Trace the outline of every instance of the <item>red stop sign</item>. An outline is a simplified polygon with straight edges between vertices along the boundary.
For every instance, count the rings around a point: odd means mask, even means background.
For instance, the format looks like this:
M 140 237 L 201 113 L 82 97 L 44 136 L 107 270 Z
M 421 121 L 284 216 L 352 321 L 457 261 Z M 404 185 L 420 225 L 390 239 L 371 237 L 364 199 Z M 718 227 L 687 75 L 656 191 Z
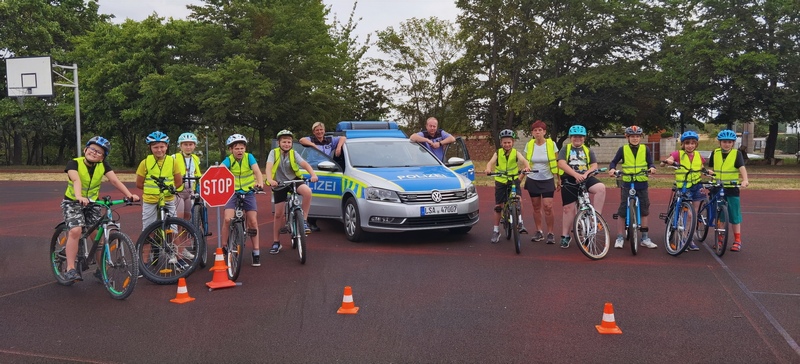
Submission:
M 200 177 L 199 188 L 200 195 L 210 207 L 224 206 L 234 194 L 234 176 L 226 166 L 212 166 Z

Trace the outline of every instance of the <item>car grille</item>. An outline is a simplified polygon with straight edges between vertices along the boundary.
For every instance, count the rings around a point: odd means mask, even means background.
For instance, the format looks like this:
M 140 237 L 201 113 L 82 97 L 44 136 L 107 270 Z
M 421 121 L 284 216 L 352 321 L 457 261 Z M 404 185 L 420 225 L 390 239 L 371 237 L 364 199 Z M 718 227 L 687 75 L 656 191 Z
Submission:
M 421 217 L 407 218 L 403 224 L 388 224 L 372 222 L 368 223 L 372 226 L 390 227 L 399 228 L 403 227 L 412 228 L 427 228 L 461 226 L 469 226 L 473 221 L 477 221 L 478 217 L 476 212 L 474 220 L 469 218 L 469 214 L 447 215 L 434 215 Z
M 404 203 L 433 203 L 432 199 L 431 192 L 427 192 L 425 193 L 398 193 L 400 200 Z M 442 198 L 441 202 L 447 202 L 464 201 L 466 198 L 466 190 L 455 190 L 453 191 L 440 191 Z

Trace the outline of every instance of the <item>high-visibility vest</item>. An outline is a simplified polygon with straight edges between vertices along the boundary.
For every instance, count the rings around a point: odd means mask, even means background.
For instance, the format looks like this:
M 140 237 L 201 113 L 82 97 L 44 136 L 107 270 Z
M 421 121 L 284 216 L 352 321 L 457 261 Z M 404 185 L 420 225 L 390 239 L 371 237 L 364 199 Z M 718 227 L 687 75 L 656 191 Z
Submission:
M 560 174 L 564 172 L 558 169 L 557 160 L 555 153 L 555 145 L 553 141 L 548 137 L 545 141 L 546 149 L 551 173 L 555 175 L 556 173 Z M 527 154 L 526 159 L 530 162 L 534 151 L 535 143 L 535 139 L 531 139 L 527 145 Z
M 591 159 L 588 147 L 585 146 L 587 145 L 581 145 L 582 148 L 584 152 L 586 159 L 586 168 L 588 169 L 592 162 Z M 572 143 L 568 143 L 566 147 L 566 154 L 565 152 L 567 162 L 568 162 L 572 147 Z M 563 170 L 558 173 L 563 175 L 564 171 Z
M 624 159 L 621 168 L 624 174 L 634 174 L 638 173 L 643 169 L 647 169 L 646 152 L 646 147 L 642 145 L 639 145 L 636 156 L 634 156 L 631 146 L 628 144 L 623 146 L 623 157 Z M 646 174 L 635 175 L 634 181 L 639 182 L 645 182 L 649 180 Z M 633 176 L 623 175 L 621 179 L 625 182 L 630 182 Z
M 506 157 L 504 149 L 500 148 L 497 152 L 498 157 L 497 159 L 495 171 L 500 173 L 504 173 L 514 175 L 518 174 L 519 170 L 517 160 L 517 151 L 512 148 L 509 153 L 509 157 Z M 494 176 L 495 181 L 502 183 L 506 183 L 512 179 L 505 176 Z M 501 169 L 501 166 L 504 166 L 504 169 Z
M 273 154 L 275 161 L 271 173 L 271 177 L 274 181 L 278 168 L 281 163 L 281 156 L 282 156 L 280 147 L 273 150 Z M 300 176 L 299 166 L 296 162 L 295 157 L 295 152 L 292 148 L 289 151 L 289 159 L 291 167 L 294 172 L 296 176 Z
M 105 174 L 104 164 L 101 162 L 96 164 L 96 166 L 92 175 L 89 174 L 88 168 L 84 162 L 85 156 L 73 159 L 78 163 L 78 167 L 77 171 L 81 182 L 81 196 L 85 197 L 91 200 L 97 200 L 98 198 L 103 175 Z M 74 190 L 74 182 L 70 179 L 68 179 L 68 185 L 65 194 L 65 196 L 75 201 L 79 196 L 77 196 Z
M 716 148 L 713 153 L 713 161 L 717 177 L 725 185 L 730 185 L 734 182 L 738 182 L 740 176 L 739 169 L 734 166 L 737 158 L 737 150 L 733 148 L 723 160 L 721 148 Z
M 702 159 L 699 153 L 695 151 L 694 157 L 690 162 L 688 155 L 684 150 L 679 150 L 680 164 L 680 168 L 675 171 L 676 187 L 683 187 L 683 182 L 686 181 L 686 187 L 688 188 L 700 182 L 701 178 Z M 696 171 L 688 174 L 688 181 L 686 172 L 690 170 Z
M 173 158 L 179 162 L 182 166 L 183 176 L 188 177 L 200 177 L 202 174 L 200 170 L 200 163 L 199 156 L 192 154 L 190 155 L 192 163 L 195 167 L 195 172 L 193 176 L 191 176 L 188 174 L 190 170 L 189 166 L 186 165 L 185 160 L 186 157 L 180 152 L 173 155 Z M 185 181 L 180 187 L 175 190 L 179 192 L 183 191 L 185 186 L 191 182 Z
M 155 181 L 149 176 L 164 177 L 164 183 L 168 186 L 174 186 L 174 158 L 170 155 L 165 156 L 162 166 L 160 168 L 155 158 L 151 153 L 145 160 L 146 174 L 143 189 L 144 194 L 155 195 L 159 195 L 161 191 Z M 165 194 L 169 195 L 169 191 L 165 191 Z
M 237 162 L 232 154 L 228 156 L 230 166 L 230 170 L 234 176 L 234 186 L 236 190 L 244 191 L 248 191 L 255 186 L 255 177 L 251 166 L 248 164 L 250 159 L 250 153 L 245 152 L 241 160 Z

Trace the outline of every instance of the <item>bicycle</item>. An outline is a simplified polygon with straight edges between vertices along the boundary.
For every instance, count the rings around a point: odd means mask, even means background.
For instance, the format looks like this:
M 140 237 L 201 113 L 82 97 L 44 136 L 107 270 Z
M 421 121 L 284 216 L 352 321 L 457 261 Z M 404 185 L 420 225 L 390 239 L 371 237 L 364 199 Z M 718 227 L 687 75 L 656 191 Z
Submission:
M 244 205 L 246 196 L 253 193 L 261 194 L 265 193 L 261 189 L 255 188 L 251 188 L 249 192 L 236 191 L 233 197 L 235 200 L 235 208 L 234 215 L 230 222 L 227 242 L 227 246 L 223 250 L 226 260 L 228 278 L 233 281 L 237 279 L 240 273 L 244 256 L 245 240 L 246 236 L 255 236 L 257 230 L 253 229 L 245 230 L 246 224 Z
M 300 197 L 296 190 L 298 185 L 306 182 L 309 180 L 305 178 L 302 179 L 279 182 L 279 187 L 276 189 L 289 188 L 286 204 L 284 211 L 286 224 L 286 228 L 291 236 L 292 248 L 297 250 L 301 264 L 305 264 L 307 258 L 306 241 L 306 236 L 304 222 L 304 213 L 301 206 Z
M 518 222 L 521 210 L 520 197 L 517 193 L 515 181 L 519 174 L 510 174 L 499 172 L 492 173 L 489 173 L 488 176 L 499 176 L 507 178 L 506 186 L 508 192 L 508 196 L 502 208 L 501 223 L 503 227 L 506 239 L 509 240 L 513 235 L 515 250 L 517 254 L 521 254 L 521 244 L 519 228 L 519 222 Z
M 603 217 L 597 213 L 591 202 L 585 179 L 579 183 L 563 182 L 567 184 L 577 185 L 579 190 L 576 208 L 577 212 L 573 221 L 573 233 L 576 241 L 582 253 L 587 257 L 593 260 L 598 260 L 604 258 L 607 254 L 610 248 L 610 237 L 607 223 Z M 590 172 L 587 178 L 598 174 L 607 170 L 607 168 L 600 168 L 600 169 Z
M 100 200 L 92 202 L 83 208 L 84 211 L 96 208 L 100 208 L 104 210 L 101 218 L 90 226 L 84 226 L 79 242 L 76 264 L 76 269 L 79 273 L 88 270 L 91 264 L 98 263 L 99 277 L 112 298 L 121 300 L 130 296 L 135 288 L 139 276 L 137 254 L 131 238 L 120 230 L 119 216 L 110 207 L 121 204 L 133 205 L 132 201 L 125 199 L 112 201 L 109 195 Z M 50 258 L 52 270 L 58 283 L 67 286 L 73 285 L 74 281 L 65 279 L 67 265 L 65 251 L 69 228 L 62 222 L 55 227 L 55 232 L 50 243 Z M 97 231 L 92 246 L 88 246 L 89 235 Z M 102 263 L 97 262 L 96 251 L 102 245 L 101 256 Z
M 162 285 L 176 283 L 181 278 L 187 277 L 197 268 L 200 258 L 200 239 L 192 223 L 182 219 L 172 216 L 165 204 L 165 191 L 175 195 L 175 187 L 166 185 L 164 177 L 150 176 L 156 183 L 160 190 L 157 214 L 157 220 L 145 227 L 138 239 L 136 245 L 139 256 L 139 268 L 144 277 L 154 283 Z
M 695 223 L 695 211 L 687 189 L 689 174 L 699 172 L 703 172 L 703 170 L 687 170 L 686 175 L 681 188 L 674 186 L 672 188 L 672 194 L 667 212 L 659 214 L 659 218 L 665 221 L 666 225 L 665 232 L 665 248 L 670 255 L 677 256 L 684 252 L 688 247 L 694 233 Z M 668 167 L 678 170 L 681 166 L 676 162 Z
M 193 188 L 191 194 L 192 204 L 190 220 L 194 226 L 200 239 L 199 252 L 200 260 L 198 263 L 199 267 L 204 268 L 207 264 L 207 237 L 212 235 L 208 228 L 208 208 L 199 193 L 199 189 Z M 195 183 L 199 183 L 200 177 L 183 177 L 185 183 L 189 181 L 194 181 Z
M 727 202 L 724 191 L 725 185 L 720 179 L 714 182 L 702 183 L 703 188 L 707 189 L 709 192 L 706 199 L 700 202 L 698 210 L 694 239 L 698 242 L 703 242 L 707 236 L 710 226 L 713 226 L 715 233 L 714 244 L 712 248 L 718 257 L 723 256 L 727 247 L 729 227 L 728 210 Z M 734 187 L 739 183 L 735 182 L 729 182 L 729 185 Z
M 627 205 L 625 219 L 625 239 L 630 243 L 632 255 L 637 255 L 639 243 L 639 232 L 642 228 L 640 223 L 641 221 L 641 213 L 638 194 L 634 187 L 635 177 L 640 175 L 649 176 L 649 170 L 643 169 L 640 171 L 632 174 L 624 173 L 620 170 L 615 171 L 615 176 L 619 179 L 618 182 L 624 189 L 626 182 L 622 181 L 620 177 L 627 176 L 631 176 L 630 187 L 628 191 Z M 620 218 L 616 213 L 611 216 L 615 220 Z

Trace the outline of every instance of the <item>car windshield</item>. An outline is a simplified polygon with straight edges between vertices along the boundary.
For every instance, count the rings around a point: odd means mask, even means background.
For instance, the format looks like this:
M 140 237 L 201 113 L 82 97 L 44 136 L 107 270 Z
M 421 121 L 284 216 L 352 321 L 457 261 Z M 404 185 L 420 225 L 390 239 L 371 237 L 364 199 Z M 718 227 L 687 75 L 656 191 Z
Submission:
M 428 166 L 440 165 L 440 162 L 422 146 L 416 143 L 403 139 L 404 140 L 390 141 L 383 140 L 377 141 L 361 141 L 355 142 L 347 141 L 348 154 L 351 163 L 354 167 L 361 168 L 411 167 Z

